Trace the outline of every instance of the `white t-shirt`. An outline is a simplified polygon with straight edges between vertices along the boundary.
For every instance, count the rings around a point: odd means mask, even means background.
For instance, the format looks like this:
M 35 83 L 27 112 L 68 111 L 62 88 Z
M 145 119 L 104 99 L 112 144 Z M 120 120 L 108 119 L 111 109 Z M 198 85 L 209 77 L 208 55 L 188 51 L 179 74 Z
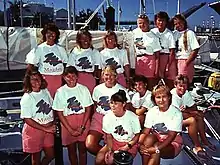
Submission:
M 135 134 L 140 133 L 141 129 L 139 120 L 137 115 L 130 111 L 126 110 L 125 114 L 121 117 L 117 117 L 114 115 L 112 111 L 110 111 L 104 116 L 103 120 L 102 129 L 105 133 L 110 134 L 112 135 L 114 139 L 120 142 L 128 142 L 132 140 L 135 135 Z
M 54 119 L 52 107 L 52 98 L 50 95 L 49 91 L 47 89 L 43 89 L 38 92 L 24 93 L 24 94 L 21 99 L 20 103 L 21 107 L 21 111 L 20 118 L 24 119 L 25 118 L 30 118 L 40 124 L 46 124 L 53 121 Z
M 149 110 L 146 115 L 144 126 L 145 128 L 149 128 L 153 131 L 160 134 L 165 135 L 167 135 L 168 131 L 182 132 L 182 123 L 183 119 L 182 114 L 175 106 L 171 105 L 170 106 L 167 111 L 163 112 L 160 111 L 158 106 L 156 106 Z
M 162 33 L 160 32 L 159 32 L 158 28 L 153 28 L 152 30 L 151 28 L 151 32 L 153 32 L 159 39 L 160 44 L 162 49 L 159 51 L 162 53 L 170 53 L 170 50 L 169 49 L 175 48 L 175 42 L 173 34 L 170 30 L 166 28 Z
M 161 45 L 160 47 L 159 39 L 151 32 L 141 32 L 143 31 L 139 28 L 137 28 L 133 30 L 134 42 L 134 44 L 136 55 L 142 55 L 144 54 L 153 55 L 155 51 L 156 52 L 161 50 Z M 144 46 L 140 48 L 136 46 L 137 44 L 140 45 Z
M 131 102 L 133 107 L 136 108 L 140 108 L 142 106 L 148 109 L 152 108 L 153 106 L 154 108 L 154 104 L 151 99 L 151 91 L 148 90 L 144 93 L 146 94 L 142 97 L 140 97 L 140 93 L 138 93 L 138 92 L 133 95 L 132 100 Z
M 176 54 L 176 58 L 179 59 L 187 59 L 192 51 L 200 47 L 195 34 L 192 30 L 187 29 L 186 32 L 187 30 L 187 44 L 188 49 L 186 51 L 183 43 L 184 33 L 185 31 L 180 32 L 176 30 L 172 33 L 174 33 L 174 38 L 177 43 L 176 42 L 176 46 L 178 46 Z
M 171 90 L 172 98 L 172 104 L 177 107 L 182 107 L 180 106 L 188 107 L 192 107 L 195 103 L 195 102 L 192 97 L 189 91 L 187 90 L 186 90 L 185 94 L 181 97 L 177 95 L 176 90 L 176 88 L 174 88 Z
M 85 107 L 87 107 L 93 104 L 93 100 L 92 99 L 89 91 L 87 87 L 78 83 L 77 83 L 75 87 L 71 88 L 66 85 L 66 84 L 58 89 L 55 95 L 52 108 L 57 111 L 63 111 L 63 115 L 66 116 L 73 114 L 80 114 L 85 113 Z
M 63 72 L 64 68 L 63 63 L 67 63 L 68 59 L 67 53 L 66 52 L 64 48 L 56 44 L 55 44 L 51 46 L 47 44 L 44 42 L 33 49 L 27 54 L 26 59 L 26 63 L 35 65 L 39 67 L 39 71 L 41 74 L 50 75 L 61 75 Z
M 100 68 L 100 56 L 101 56 L 98 50 L 89 48 L 87 49 L 80 49 L 76 47 L 75 47 L 72 52 L 69 56 L 69 59 L 67 65 L 73 66 L 79 71 L 90 72 L 94 72 L 95 66 L 96 65 Z
M 118 49 L 117 47 L 113 49 L 109 49 L 107 48 L 103 49 L 100 53 L 101 53 L 101 69 L 105 68 L 105 66 L 110 65 L 112 65 L 116 67 L 116 70 L 118 74 L 124 73 L 124 66 L 129 64 L 128 59 L 127 53 L 125 49 Z
M 125 91 L 126 92 L 127 102 L 130 102 L 130 98 L 128 94 L 127 89 L 120 85 L 121 84 L 116 83 L 116 85 L 111 88 L 107 88 L 105 85 L 105 83 L 101 83 L 103 84 L 100 84 L 94 88 L 92 96 L 93 100 L 97 102 L 97 106 L 96 111 L 101 114 L 105 115 L 110 109 L 109 103 L 110 103 L 111 96 L 120 90 L 120 89 Z

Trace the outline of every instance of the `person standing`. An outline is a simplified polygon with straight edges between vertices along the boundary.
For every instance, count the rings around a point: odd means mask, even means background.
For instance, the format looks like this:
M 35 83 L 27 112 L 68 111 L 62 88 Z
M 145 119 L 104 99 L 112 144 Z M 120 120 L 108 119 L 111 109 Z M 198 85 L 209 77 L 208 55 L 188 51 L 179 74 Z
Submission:
M 21 111 L 20 118 L 24 120 L 24 124 L 22 132 L 22 139 L 23 151 L 31 154 L 32 165 L 48 165 L 54 157 L 54 140 L 55 126 L 53 123 L 54 119 L 52 107 L 52 98 L 49 92 L 46 88 L 48 83 L 44 80 L 42 75 L 38 72 L 37 68 L 32 67 L 32 69 L 27 70 L 24 79 L 24 94 L 21 99 L 20 103 L 21 107 Z M 41 153 L 44 150 L 44 156 L 42 160 Z
M 138 16 L 137 22 L 138 28 L 137 28 L 133 30 L 134 38 L 134 46 L 136 55 L 135 74 L 138 75 L 142 75 L 148 78 L 148 86 L 151 91 L 153 87 L 153 86 L 157 84 L 157 80 L 159 72 L 159 67 L 158 69 L 159 63 L 159 52 L 161 49 L 160 42 L 159 44 L 159 40 L 151 31 L 150 33 L 149 21 L 148 17 L 144 14 L 142 14 Z
M 62 85 L 62 81 L 61 76 L 64 70 L 64 68 L 68 60 L 68 57 L 66 52 L 64 48 L 59 45 L 58 46 L 58 42 L 60 34 L 58 27 L 53 23 L 48 23 L 43 29 L 41 32 L 43 36 L 43 43 L 42 43 L 33 49 L 27 54 L 26 58 L 26 62 L 28 65 L 27 69 L 29 69 L 33 67 L 33 66 L 37 66 L 39 71 L 43 76 L 47 82 L 48 83 L 48 87 L 47 87 L 52 97 L 54 97 L 56 90 Z
M 96 86 L 96 82 L 95 77 L 98 78 L 100 77 L 100 71 L 101 73 L 100 66 L 100 56 L 101 56 L 98 50 L 94 49 L 92 45 L 92 36 L 90 32 L 86 29 L 82 29 L 78 31 L 76 38 L 77 47 L 75 47 L 69 56 L 68 64 L 66 65 L 70 66 L 74 66 L 77 69 L 78 73 L 78 82 L 83 85 L 84 85 L 89 89 L 90 93 L 92 93 L 95 86 Z
M 104 46 L 105 48 L 100 52 L 101 54 L 101 59 L 102 69 L 108 65 L 112 65 L 116 68 L 117 74 L 117 79 L 118 83 L 125 87 L 125 88 L 130 86 L 130 67 L 126 50 L 121 48 L 120 47 L 118 44 L 117 36 L 115 32 L 111 31 L 108 31 L 104 38 Z
M 192 30 L 189 30 L 187 26 L 187 22 L 184 16 L 180 14 L 178 14 L 174 16 L 173 20 L 175 29 L 177 29 L 174 32 L 174 38 L 176 42 L 176 51 L 177 65 L 178 75 L 181 74 L 187 76 L 189 80 L 189 83 L 192 83 L 193 78 L 194 74 L 194 61 L 197 56 L 199 50 L 199 46 L 200 47 L 195 34 Z
M 174 82 L 176 75 L 177 77 L 177 71 L 175 53 L 175 42 L 173 34 L 168 28 L 169 18 L 168 14 L 165 12 L 161 11 L 154 16 L 154 20 L 156 27 L 150 30 L 152 31 L 159 40 L 161 48 L 159 58 L 159 78 L 164 80 L 167 86 L 171 89 L 175 86 L 173 86 L 173 80 Z

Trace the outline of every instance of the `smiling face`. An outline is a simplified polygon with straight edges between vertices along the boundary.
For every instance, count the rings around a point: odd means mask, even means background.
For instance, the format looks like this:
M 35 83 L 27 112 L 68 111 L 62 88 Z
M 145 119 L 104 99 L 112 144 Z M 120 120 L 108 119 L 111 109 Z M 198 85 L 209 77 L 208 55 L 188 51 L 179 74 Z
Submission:
M 80 37 L 80 41 L 79 39 L 80 43 L 80 47 L 84 49 L 87 49 L 91 47 L 91 41 L 90 37 L 84 34 L 83 33 Z
M 168 110 L 170 103 L 170 98 L 165 91 L 163 92 L 159 92 L 155 94 L 155 102 L 157 106 L 158 106 L 161 111 L 165 111 Z
M 186 83 L 180 82 L 175 85 L 176 89 L 176 92 L 178 96 L 182 97 L 185 93 L 187 89 L 187 87 L 188 87 Z
M 114 86 L 115 86 L 116 82 L 116 74 L 113 72 L 106 70 L 105 72 L 104 70 L 102 77 L 103 75 L 103 80 L 105 84 L 106 87 L 110 88 Z
M 105 38 L 106 47 L 110 49 L 112 49 L 116 47 L 117 45 L 117 41 L 114 35 L 110 35 Z
M 144 96 L 145 92 L 146 94 L 147 86 L 144 82 L 140 81 L 139 82 L 135 82 L 134 85 L 135 90 L 139 93 L 140 93 L 141 96 Z
M 156 22 L 156 26 L 160 32 L 163 32 L 165 30 L 166 26 L 167 23 L 165 19 L 159 18 L 157 18 Z
M 32 89 L 32 91 L 37 92 L 39 92 L 41 87 L 42 82 L 41 81 L 41 77 L 37 74 L 33 75 L 30 77 L 30 82 Z
M 140 29 L 144 32 L 150 31 L 149 30 L 149 23 L 147 19 L 142 18 L 138 18 L 137 20 L 137 24 Z
M 110 107 L 115 116 L 118 116 L 119 117 L 123 115 L 125 111 L 124 108 L 126 104 L 118 101 L 110 101 Z
M 46 42 L 47 44 L 52 46 L 53 45 L 55 44 L 56 34 L 56 33 L 50 30 L 47 30 L 45 37 L 46 35 Z
M 68 87 L 72 87 L 71 88 L 76 86 L 77 80 L 77 75 L 73 73 L 68 73 L 68 74 L 63 76 L 64 79 Z
M 176 30 L 180 32 L 186 30 L 185 28 L 184 21 L 177 18 L 178 19 L 174 19 L 174 26 Z

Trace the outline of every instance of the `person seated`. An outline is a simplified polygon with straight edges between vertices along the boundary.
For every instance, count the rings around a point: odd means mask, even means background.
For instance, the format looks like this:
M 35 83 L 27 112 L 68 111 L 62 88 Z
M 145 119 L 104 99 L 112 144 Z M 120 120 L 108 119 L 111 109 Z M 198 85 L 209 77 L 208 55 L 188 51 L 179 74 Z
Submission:
M 103 118 L 107 113 L 110 109 L 110 104 L 109 106 L 111 96 L 117 92 L 119 91 L 119 89 L 126 91 L 127 101 L 126 107 L 130 107 L 130 98 L 127 92 L 127 89 L 117 83 L 117 75 L 116 70 L 114 66 L 109 65 L 107 66 L 106 66 L 102 72 L 102 77 L 104 81 L 104 83 L 100 84 L 94 88 L 93 94 L 92 97 L 94 101 L 95 107 L 95 112 L 92 117 L 90 129 L 89 134 L 87 137 L 86 142 L 86 146 L 89 152 L 95 155 L 97 154 L 102 147 L 102 145 L 100 145 L 100 141 L 104 138 L 105 139 L 104 133 L 102 130 L 102 122 Z
M 195 104 L 195 102 L 192 97 L 188 90 L 187 90 L 189 82 L 188 77 L 180 74 L 176 78 L 174 82 L 175 89 L 174 87 L 171 91 L 172 97 L 172 104 L 178 108 L 182 112 L 183 118 L 183 126 L 189 127 L 188 128 L 188 132 L 194 144 L 193 152 L 199 156 L 199 157 L 203 157 L 207 155 L 206 154 L 199 140 L 199 136 L 201 140 L 201 141 L 204 145 L 204 146 L 212 151 L 216 151 L 216 147 L 210 143 L 206 137 L 205 132 L 205 130 L 204 115 L 202 111 L 198 111 L 197 107 Z
M 143 127 L 145 118 L 145 115 L 149 108 L 151 108 L 155 105 L 154 104 L 151 100 L 151 90 L 150 92 L 147 88 L 147 78 L 141 75 L 137 75 L 133 78 L 133 82 L 134 88 L 136 92 L 133 96 L 131 100 L 132 106 L 132 110 L 139 116 L 139 120 L 141 125 L 141 127 Z
M 111 96 L 110 107 L 111 107 L 111 111 L 110 111 L 104 116 L 103 121 L 102 129 L 106 134 L 106 144 L 98 153 L 96 157 L 95 163 L 96 165 L 109 164 L 113 164 L 113 155 L 114 151 L 120 151 L 118 150 L 127 151 L 132 154 L 133 157 L 135 157 L 137 153 L 138 149 L 138 144 L 139 134 L 141 130 L 140 125 L 138 118 L 139 117 L 132 112 L 128 110 L 126 110 L 126 100 L 127 102 L 126 94 L 124 90 L 119 90 L 119 91 Z
M 176 107 L 171 104 L 171 95 L 170 91 L 168 87 L 164 85 L 158 85 L 153 88 L 152 95 L 152 100 L 156 105 L 147 112 L 144 125 L 144 129 L 139 139 L 140 149 L 140 153 L 142 157 L 142 164 L 147 165 L 160 165 L 160 158 L 166 158 L 170 159 L 176 157 L 180 152 L 182 147 L 183 141 L 180 133 L 182 130 L 182 122 L 183 118 L 181 113 Z

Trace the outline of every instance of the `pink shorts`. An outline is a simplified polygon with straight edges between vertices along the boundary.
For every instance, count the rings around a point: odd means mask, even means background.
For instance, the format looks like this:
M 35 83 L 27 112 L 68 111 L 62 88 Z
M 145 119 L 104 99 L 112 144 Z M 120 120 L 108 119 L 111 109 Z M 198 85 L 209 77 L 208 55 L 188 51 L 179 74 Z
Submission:
M 126 88 L 127 86 L 125 77 L 123 73 L 117 75 L 117 80 L 119 84 Z
M 92 73 L 83 72 L 79 72 L 78 75 L 78 83 L 83 84 L 81 85 L 85 85 L 89 90 L 91 94 L 92 93 L 94 88 L 96 85 L 96 81 Z
M 175 156 L 176 156 L 181 152 L 183 143 L 183 140 L 181 135 L 177 135 L 173 141 L 172 140 L 171 145 L 174 147 L 175 151 Z M 159 141 L 159 142 L 163 142 L 167 137 L 167 135 L 163 135 L 157 134 L 156 133 L 153 135 L 156 135 Z
M 168 62 L 169 58 L 169 54 L 160 54 L 159 65 L 159 76 L 162 78 L 164 78 L 164 74 L 166 70 L 166 66 L 169 61 Z M 169 68 L 168 72 L 165 78 L 171 80 L 175 80 L 176 76 L 177 76 L 177 72 L 176 61 L 173 61 L 170 67 Z
M 102 124 L 104 115 L 101 114 L 97 112 L 95 112 L 92 117 L 90 128 L 90 130 L 93 130 L 98 132 L 104 135 L 105 134 L 102 130 Z
M 23 152 L 32 153 L 40 152 L 43 148 L 49 147 L 53 147 L 54 145 L 54 135 L 49 133 L 47 133 L 41 130 L 34 128 L 27 124 L 24 124 L 24 126 L 22 132 L 22 140 Z
M 67 129 L 62 125 L 61 124 L 62 128 L 61 132 L 62 134 L 62 143 L 65 147 L 66 146 L 73 143 L 78 142 L 83 142 L 85 141 L 88 134 L 89 129 L 90 125 L 90 122 L 89 119 L 85 126 L 85 130 L 84 130 L 82 135 L 76 137 L 71 135 Z M 67 121 L 70 125 L 72 129 L 76 129 L 80 127 L 81 127 L 84 117 L 84 113 L 80 114 L 75 114 L 67 116 L 65 116 L 65 117 Z
M 62 83 L 62 76 L 60 75 L 43 75 L 44 79 L 46 80 L 48 84 L 47 88 L 50 93 L 52 97 L 53 99 L 54 97 L 56 92 L 59 87 L 61 87 Z
M 155 71 L 156 67 L 155 63 L 156 65 L 155 61 L 156 63 L 155 56 L 153 55 L 144 55 L 140 57 L 136 57 L 136 61 L 135 72 L 137 75 L 142 75 L 148 78 L 154 78 L 155 76 Z
M 113 140 L 113 146 L 112 147 L 113 151 L 116 151 L 121 147 L 125 146 L 127 143 L 128 142 L 120 142 L 114 139 Z M 138 151 L 138 144 L 134 144 L 136 145 L 133 145 L 131 149 L 128 150 L 128 152 L 132 154 L 133 157 L 135 157 Z
M 188 77 L 189 79 L 189 83 L 191 83 L 193 79 L 194 75 L 194 62 L 191 62 L 188 66 L 187 68 L 185 64 L 186 60 L 187 59 L 178 59 L 177 62 L 178 60 L 177 64 L 178 70 L 178 74 L 182 74 Z

